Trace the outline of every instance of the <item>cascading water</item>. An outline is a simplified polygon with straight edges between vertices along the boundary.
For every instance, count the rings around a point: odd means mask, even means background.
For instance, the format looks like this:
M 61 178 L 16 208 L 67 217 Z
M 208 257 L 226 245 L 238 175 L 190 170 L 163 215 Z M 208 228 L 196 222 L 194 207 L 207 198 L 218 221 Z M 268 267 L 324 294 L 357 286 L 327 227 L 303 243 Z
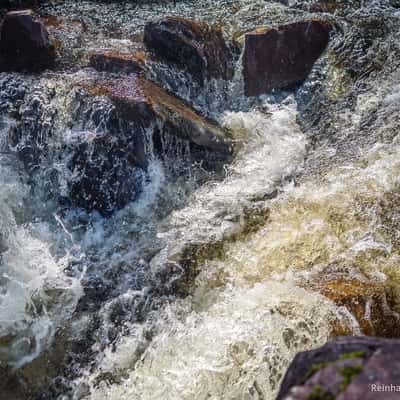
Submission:
M 1 362 L 18 368 L 32 361 L 52 342 L 55 332 L 72 314 L 82 293 L 78 276 L 70 277 L 63 273 L 71 257 L 63 243 L 66 239 L 63 231 L 57 228 L 57 215 L 51 223 L 32 217 L 30 201 L 35 201 L 30 195 L 29 187 L 21 166 L 13 155 L 3 151 L 0 157 L 2 195 L 1 204 L 1 261 L 2 273 L 0 318 L 1 324 Z
M 104 134 L 127 135 L 134 125 L 113 118 L 113 104 L 100 93 L 88 97 L 83 88 L 106 75 L 77 67 L 36 75 L 0 73 L 0 269 L 0 399 L 118 400 L 273 399 L 287 365 L 298 351 L 320 345 L 335 333 L 338 325 L 355 335 L 363 330 L 352 312 L 324 296 L 318 286 L 320 276 L 349 276 L 393 287 L 395 306 L 387 312 L 398 319 L 399 218 L 396 212 L 399 200 L 398 124 L 400 51 L 398 45 L 400 18 L 394 7 L 374 1 L 351 8 L 351 19 L 338 13 L 332 17 L 344 26 L 306 81 L 292 93 L 282 92 L 258 98 L 244 98 L 239 53 L 233 82 L 213 80 L 200 87 L 186 73 L 150 60 L 146 76 L 192 104 L 195 109 L 229 129 L 239 146 L 233 161 L 214 173 L 191 161 L 189 142 L 161 135 L 162 155 L 155 151 L 150 132 L 158 127 L 151 126 L 144 134 L 145 168 L 134 168 L 123 156 L 109 173 L 124 177 L 125 187 L 113 186 L 104 199 L 119 199 L 115 192 L 129 193 L 129 202 L 114 213 L 87 211 L 73 205 L 74 183 L 79 187 L 87 160 L 100 165 L 108 151 L 94 145 Z M 70 42 L 70 58 L 82 63 L 82 49 L 133 50 L 137 45 L 132 37 L 140 33 L 147 19 L 172 14 L 222 24 L 226 35 L 237 37 L 258 26 L 282 23 L 316 15 L 265 0 L 211 1 L 164 3 L 152 2 L 140 3 L 44 2 L 38 9 L 41 14 L 80 20 L 86 28 L 84 39 Z M 354 62 L 350 74 L 341 57 Z M 381 46 L 374 52 L 374 28 Z

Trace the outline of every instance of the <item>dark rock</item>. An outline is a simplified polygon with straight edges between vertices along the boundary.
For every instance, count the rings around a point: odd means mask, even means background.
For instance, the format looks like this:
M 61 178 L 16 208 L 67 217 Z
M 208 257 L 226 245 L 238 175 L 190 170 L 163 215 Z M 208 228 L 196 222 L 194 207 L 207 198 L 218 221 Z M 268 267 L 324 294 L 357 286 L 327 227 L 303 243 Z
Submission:
M 316 20 L 311 20 L 294 23 L 274 28 L 261 29 L 245 35 L 245 48 L 243 58 L 243 72 L 246 96 L 255 96 L 281 89 L 289 88 L 301 82 L 306 78 L 315 62 L 325 49 L 329 41 L 332 25 L 328 22 Z
M 302 400 L 318 398 L 324 398 L 345 400 L 356 399 L 398 399 L 398 393 L 393 393 L 391 398 L 389 393 L 372 392 L 371 385 L 376 384 L 396 385 L 400 377 L 400 340 L 365 337 L 339 337 L 314 350 L 304 352 L 297 354 L 287 371 L 281 385 L 277 400 L 289 399 L 296 400 Z
M 352 20 L 351 29 L 345 29 L 340 40 L 332 46 L 335 56 L 337 64 L 341 67 L 354 79 L 365 78 L 370 74 L 375 72 L 382 71 L 386 65 L 392 65 L 382 44 L 389 40 L 389 36 L 391 31 L 391 23 L 388 18 L 377 15 L 363 15 L 361 14 Z
M 114 211 L 124 207 L 128 202 L 133 201 L 140 192 L 142 187 L 143 171 L 135 162 L 126 150 L 124 139 L 103 134 L 87 133 L 82 132 L 79 144 L 72 151 L 72 156 L 67 166 L 74 172 L 73 177 L 68 183 L 70 200 L 77 206 L 90 211 L 97 210 L 103 215 L 109 215 Z M 89 134 L 92 138 L 83 138 Z
M 136 75 L 132 75 L 127 78 L 98 84 L 95 90 L 100 94 L 107 95 L 115 105 L 118 118 L 136 123 L 141 126 L 149 127 L 156 122 L 161 123 L 163 132 L 177 137 L 199 147 L 205 148 L 211 151 L 227 155 L 232 153 L 232 143 L 229 139 L 229 133 L 220 128 L 213 122 L 202 117 L 191 109 L 185 102 L 170 95 L 166 91 L 156 84 Z M 157 136 L 155 140 L 157 144 L 161 139 Z
M 40 157 L 46 148 L 47 140 L 52 134 L 57 115 L 57 110 L 51 105 L 55 95 L 54 88 L 43 85 L 38 85 L 37 87 L 31 88 L 31 92 L 29 92 L 20 106 L 18 112 L 18 118 L 19 122 L 10 136 L 10 143 L 13 149 L 24 164 L 25 168 L 30 172 L 35 170 L 39 162 Z
M 144 42 L 148 48 L 152 49 L 160 58 L 176 63 L 179 66 L 188 70 L 198 82 L 202 83 L 206 79 L 223 79 L 228 80 L 233 77 L 233 73 L 232 54 L 227 45 L 224 39 L 220 26 L 210 26 L 204 23 L 177 17 L 167 17 L 159 20 L 150 22 L 146 24 L 144 32 Z
M 33 72 L 42 70 L 51 67 L 54 63 L 56 54 L 54 46 L 50 42 L 48 31 L 40 20 L 35 16 L 31 10 L 18 11 L 10 12 L 6 15 L 1 28 L 0 51 L 0 70 L 7 71 L 29 71 Z
M 73 172 L 69 184 L 69 197 L 72 203 L 89 211 L 97 210 L 105 216 L 133 201 L 140 191 L 145 178 L 149 160 L 155 157 L 162 159 L 167 156 L 168 151 L 173 151 L 176 165 L 184 162 L 178 148 L 189 148 L 191 160 L 204 162 L 204 168 L 221 165 L 229 160 L 233 149 L 228 137 L 229 133 L 194 112 L 188 105 L 165 92 L 162 88 L 138 75 L 130 75 L 123 79 L 94 81 L 90 85 L 82 84 L 87 99 L 105 99 L 110 108 L 101 110 L 102 116 L 108 115 L 108 122 L 102 124 L 103 128 L 97 131 L 78 133 L 77 144 L 71 145 L 68 168 Z M 93 108 L 84 112 L 93 116 L 96 114 Z
M 10 9 L 14 9 L 22 7 L 24 8 L 36 6 L 41 2 L 44 0 L 2 0 L 2 2 L 0 2 L 0 6 L 3 7 Z
M 90 55 L 89 65 L 98 71 L 103 71 L 115 73 L 123 72 L 124 73 L 139 73 L 143 72 L 144 68 L 145 55 L 142 53 L 129 54 L 125 53 L 121 53 L 113 51 L 106 51 L 102 52 L 96 52 Z

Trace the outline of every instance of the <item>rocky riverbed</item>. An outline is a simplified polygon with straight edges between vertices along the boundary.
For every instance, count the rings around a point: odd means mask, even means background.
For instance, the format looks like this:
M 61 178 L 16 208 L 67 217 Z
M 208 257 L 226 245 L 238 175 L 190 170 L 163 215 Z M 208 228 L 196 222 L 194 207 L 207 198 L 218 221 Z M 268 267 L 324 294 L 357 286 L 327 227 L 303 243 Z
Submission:
M 394 382 L 400 333 L 399 213 L 400 5 L 394 0 L 314 0 L 306 1 L 229 0 L 125 1 L 1 1 L 0 7 L 0 399 L 15 400 L 190 400 L 333 399 L 372 398 L 369 384 Z

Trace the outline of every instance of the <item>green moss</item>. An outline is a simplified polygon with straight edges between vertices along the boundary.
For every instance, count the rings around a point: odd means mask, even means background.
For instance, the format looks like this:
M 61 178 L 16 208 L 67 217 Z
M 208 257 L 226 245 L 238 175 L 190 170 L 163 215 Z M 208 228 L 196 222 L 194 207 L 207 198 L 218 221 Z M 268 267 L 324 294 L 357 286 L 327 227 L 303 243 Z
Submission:
M 364 358 L 367 356 L 367 353 L 363 351 L 357 351 L 353 352 L 345 353 L 341 355 L 336 359 L 331 361 L 326 361 L 313 364 L 311 366 L 300 383 L 302 384 L 304 383 L 316 373 L 322 369 L 338 361 L 341 361 L 349 359 Z
M 334 400 L 334 396 L 331 392 L 322 390 L 320 386 L 316 385 L 315 385 L 313 389 L 312 393 L 308 394 L 306 398 L 306 400 Z
M 353 379 L 361 373 L 363 369 L 362 366 L 346 366 L 337 371 L 338 375 L 343 376 L 343 380 L 340 385 L 340 391 L 343 391 L 350 383 Z
M 312 364 L 310 368 L 308 370 L 301 382 L 302 384 L 304 383 L 316 373 L 322 369 L 326 367 L 336 361 L 337 360 L 333 361 L 329 361 Z
M 367 353 L 363 351 L 354 351 L 356 352 L 351 352 L 342 354 L 337 360 L 338 361 L 340 361 L 350 359 L 361 358 L 365 358 L 367 355 Z

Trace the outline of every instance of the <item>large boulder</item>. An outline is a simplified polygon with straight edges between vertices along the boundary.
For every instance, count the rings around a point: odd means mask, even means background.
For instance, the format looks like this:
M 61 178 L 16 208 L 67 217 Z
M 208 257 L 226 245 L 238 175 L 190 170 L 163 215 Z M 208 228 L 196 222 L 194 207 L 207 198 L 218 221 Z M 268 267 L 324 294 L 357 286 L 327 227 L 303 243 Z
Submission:
M 315 62 L 320 56 L 328 44 L 332 27 L 329 22 L 317 20 L 310 20 L 284 25 L 277 28 L 266 28 L 256 30 L 245 35 L 245 48 L 242 62 L 246 96 L 256 96 L 277 90 L 289 88 L 303 81 L 311 70 Z
M 167 17 L 147 23 L 144 30 L 144 43 L 162 59 L 172 62 L 190 72 L 198 82 L 203 83 L 207 79 L 223 79 L 228 80 L 232 78 L 234 72 L 232 58 L 232 54 L 225 41 L 220 27 L 215 25 L 210 27 L 208 24 L 178 17 Z
M 48 32 L 44 25 L 34 14 L 31 10 L 25 10 L 21 11 L 15 11 L 7 13 L 5 17 L 1 28 L 0 47 L 0 71 L 27 71 L 36 72 L 51 67 L 54 63 L 56 54 L 55 49 L 50 41 Z
M 371 400 L 380 399 L 390 400 L 399 398 L 400 387 L 398 383 L 400 378 L 400 340 L 363 337 L 340 337 L 317 349 L 300 353 L 295 358 L 289 367 L 281 385 L 277 400 L 337 399 L 342 400 L 362 399 Z
M 222 155 L 229 155 L 233 152 L 232 142 L 229 138 L 229 132 L 220 128 L 213 122 L 202 117 L 183 101 L 169 94 L 160 86 L 137 75 L 131 75 L 126 78 L 97 83 L 95 90 L 111 99 L 116 108 L 117 115 L 121 119 L 133 122 L 141 126 L 148 127 L 152 126 L 157 122 L 158 126 L 154 128 L 153 139 L 157 145 L 161 143 L 161 134 L 179 137 L 180 139 L 189 142 L 194 148 L 203 148 Z M 158 128 L 162 126 L 162 131 Z
M 190 163 L 200 161 L 204 168 L 215 168 L 222 165 L 230 159 L 233 149 L 229 133 L 195 112 L 184 102 L 170 95 L 157 85 L 138 75 L 129 75 L 125 78 L 117 79 L 104 79 L 89 83 L 82 83 L 82 87 L 87 102 L 104 99 L 109 108 L 102 108 L 102 118 L 108 114 L 108 120 L 103 128 L 97 131 L 79 132 L 76 143 L 71 145 L 68 168 L 73 172 L 68 184 L 70 200 L 75 204 L 90 211 L 97 210 L 104 215 L 112 213 L 115 209 L 122 208 L 139 193 L 144 175 L 150 161 L 156 157 L 162 160 L 173 157 L 176 165 L 185 162 L 178 149 L 187 149 L 190 154 Z M 82 113 L 96 115 L 93 109 Z

